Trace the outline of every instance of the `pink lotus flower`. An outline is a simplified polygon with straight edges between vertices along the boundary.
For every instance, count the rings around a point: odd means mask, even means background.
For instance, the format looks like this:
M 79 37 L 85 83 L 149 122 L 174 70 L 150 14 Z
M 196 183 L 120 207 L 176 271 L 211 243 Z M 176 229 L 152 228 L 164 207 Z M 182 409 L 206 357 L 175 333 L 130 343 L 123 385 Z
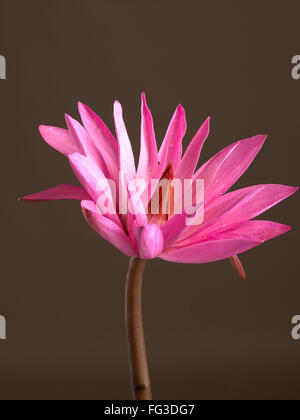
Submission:
M 123 119 L 121 106 L 117 101 L 114 106 L 114 115 L 117 140 L 111 133 L 100 118 L 80 102 L 79 109 L 83 125 L 66 115 L 67 129 L 41 126 L 40 131 L 46 142 L 68 157 L 71 166 L 82 187 L 66 185 L 61 185 L 45 191 L 25 197 L 21 201 L 42 201 L 68 199 L 80 200 L 83 213 L 87 221 L 97 233 L 125 254 L 132 257 L 126 283 L 126 320 L 133 393 L 136 399 L 151 399 L 151 387 L 146 354 L 142 321 L 142 282 L 145 260 L 158 257 L 164 260 L 182 263 L 205 263 L 229 258 L 236 271 L 244 278 L 245 273 L 237 254 L 242 253 L 288 231 L 290 227 L 279 223 L 253 219 L 295 192 L 297 188 L 287 186 L 268 184 L 254 186 L 227 193 L 228 191 L 247 169 L 265 142 L 266 136 L 260 135 L 237 142 L 225 148 L 196 170 L 197 164 L 203 144 L 208 136 L 210 120 L 205 120 L 182 157 L 182 140 L 186 132 L 185 112 L 181 105 L 176 109 L 159 152 L 157 147 L 152 118 L 143 93 L 142 99 L 141 144 L 140 157 L 137 170 L 130 142 Z M 193 191 L 194 213 L 187 211 L 175 212 L 176 206 L 183 197 L 175 191 L 174 180 L 188 181 L 188 189 Z M 199 180 L 204 180 L 204 199 L 199 200 L 193 187 Z M 167 182 L 167 188 L 162 191 L 158 185 L 154 193 L 149 187 L 153 179 Z M 123 210 L 123 199 L 126 195 L 133 207 L 129 212 Z M 110 211 L 105 213 L 99 211 L 100 203 L 110 206 Z M 205 215 L 201 223 L 187 223 L 190 219 L 198 221 L 200 211 Z M 144 185 L 139 192 L 134 180 L 143 180 Z M 119 186 L 119 195 L 115 195 L 114 186 Z M 156 198 L 156 212 L 152 206 Z
M 227 147 L 214 156 L 195 172 L 202 147 L 209 133 L 209 118 L 205 121 L 182 157 L 182 140 L 186 132 L 186 122 L 184 108 L 179 104 L 171 121 L 162 145 L 158 152 L 152 118 L 143 93 L 142 97 L 141 150 L 137 170 L 131 145 L 123 119 L 121 105 L 116 101 L 114 105 L 114 116 L 117 140 L 98 116 L 86 106 L 79 102 L 79 110 L 83 125 L 66 115 L 67 130 L 59 128 L 44 126 L 39 127 L 41 134 L 47 143 L 68 157 L 71 166 L 82 186 L 61 185 L 39 193 L 24 197 L 21 201 L 42 201 L 68 199 L 80 200 L 84 215 L 87 221 L 97 233 L 127 255 L 150 259 L 158 257 L 164 260 L 183 263 L 205 263 L 232 257 L 237 264 L 236 255 L 246 251 L 288 231 L 290 227 L 279 223 L 253 219 L 295 192 L 297 188 L 280 185 L 267 184 L 250 187 L 227 193 L 230 188 L 248 168 L 266 140 L 266 135 L 260 135 L 237 142 Z M 167 167 L 171 167 L 173 176 L 177 179 L 203 179 L 205 184 L 205 203 L 204 222 L 199 226 L 187 226 L 185 222 L 187 215 L 183 213 L 172 217 L 163 218 L 157 223 L 158 217 L 152 219 L 141 209 L 142 203 L 138 202 L 140 214 L 135 215 L 99 214 L 96 203 L 102 191 L 97 191 L 97 182 L 109 179 L 119 183 L 119 171 L 124 171 L 129 178 L 143 178 L 149 183 L 152 178 L 160 179 Z

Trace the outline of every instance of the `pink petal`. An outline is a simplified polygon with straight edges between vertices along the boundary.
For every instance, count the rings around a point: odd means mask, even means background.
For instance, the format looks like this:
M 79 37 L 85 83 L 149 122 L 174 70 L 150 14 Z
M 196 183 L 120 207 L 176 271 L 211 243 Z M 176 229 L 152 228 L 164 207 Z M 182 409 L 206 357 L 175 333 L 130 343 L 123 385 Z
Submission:
M 126 172 L 131 179 L 135 178 L 136 172 L 134 156 L 132 149 L 131 143 L 129 138 L 127 132 L 123 118 L 122 106 L 117 100 L 114 105 L 114 115 L 115 125 L 117 137 L 119 144 L 119 166 L 120 170 Z
M 60 185 L 43 191 L 21 198 L 20 201 L 27 202 L 40 202 L 58 200 L 65 200 L 69 199 L 74 200 L 87 200 L 91 198 L 86 191 L 81 187 L 64 184 L 65 185 Z
M 148 220 L 147 216 L 146 211 L 141 198 L 136 189 L 129 180 L 128 175 L 125 180 L 126 182 L 126 186 L 128 194 L 128 212 L 127 216 L 123 216 L 123 223 L 127 226 L 127 230 L 130 238 L 133 243 L 137 245 L 136 235 L 135 234 L 136 228 L 139 228 L 148 225 Z M 131 206 L 129 206 L 129 203 L 131 203 Z
M 204 242 L 186 246 L 185 247 L 171 248 L 160 255 L 161 259 L 174 262 L 185 263 L 190 263 L 194 264 L 199 263 L 206 263 L 221 260 L 246 251 L 261 244 L 263 241 L 257 241 L 241 237 L 228 238 L 221 235 L 218 238 Z
M 76 153 L 69 156 L 69 161 L 72 168 L 76 176 L 83 187 L 88 193 L 92 199 L 96 202 L 100 195 L 103 191 L 101 188 L 99 191 L 99 185 L 101 181 L 105 182 L 106 178 L 98 166 L 94 164 L 91 160 L 80 154 Z
M 126 255 L 129 256 L 137 256 L 137 252 L 133 247 L 129 239 L 121 228 L 120 226 L 119 226 L 111 220 L 100 214 L 99 213 L 96 206 L 94 202 L 90 201 L 83 201 L 82 204 L 83 213 L 86 220 L 93 229 L 101 236 Z
M 141 148 L 138 169 L 137 174 L 137 178 L 144 179 L 146 182 L 150 181 L 153 174 L 156 173 L 158 166 L 158 155 L 157 146 L 154 129 L 153 120 L 151 113 L 147 105 L 146 101 L 146 97 L 144 93 L 142 95 L 142 105 L 141 136 Z
M 128 216 L 129 220 L 132 217 L 136 220 L 139 226 L 143 226 L 147 224 L 148 224 L 148 220 L 145 207 L 138 192 L 128 179 L 127 180 L 127 187 L 129 202 L 131 205 L 128 210 Z
M 55 149 L 64 155 L 68 155 L 73 153 L 80 152 L 80 150 L 68 131 L 64 129 L 55 127 L 41 125 L 39 128 L 40 133 L 46 142 L 48 144 Z
M 282 235 L 287 232 L 292 228 L 286 225 L 270 221 L 256 220 L 252 220 L 244 223 L 230 230 L 231 233 L 236 234 L 257 240 L 266 241 L 274 238 L 278 236 Z
M 79 181 L 83 187 L 94 201 L 96 203 L 102 194 L 106 194 L 107 199 L 109 200 L 113 208 L 114 208 L 113 213 L 107 214 L 107 217 L 114 221 L 116 224 L 120 224 L 120 221 L 116 213 L 116 205 L 115 198 L 112 194 L 111 186 L 106 178 L 103 173 L 98 166 L 94 164 L 91 160 L 86 157 L 79 154 L 73 154 L 69 156 L 69 161 L 72 168 Z
M 177 241 L 183 231 L 186 227 L 186 216 L 184 215 L 179 214 L 175 215 L 169 220 L 161 226 L 161 230 L 163 234 L 165 242 L 165 248 L 167 248 Z
M 119 148 L 116 140 L 104 123 L 90 108 L 83 104 L 79 102 L 79 111 L 85 128 L 90 136 L 96 147 L 102 156 L 110 172 L 110 176 L 113 180 L 117 181 L 119 176 L 118 157 L 119 152 L 118 151 Z
M 195 178 L 204 179 L 205 183 L 205 201 L 208 203 L 213 199 L 223 194 L 237 181 L 250 165 L 266 140 L 267 136 L 261 135 L 237 142 L 228 147 L 227 147 L 217 154 L 201 167 L 195 174 Z
M 164 247 L 164 240 L 163 235 L 159 227 L 154 224 L 153 224 L 138 228 L 136 232 L 136 236 L 139 248 L 140 257 L 144 259 L 153 259 L 157 257 L 162 251 Z
M 197 166 L 200 155 L 203 145 L 209 134 L 210 122 L 210 118 L 208 118 L 203 124 L 198 131 L 188 147 L 180 164 L 176 172 L 175 177 L 182 180 L 187 179 L 191 179 Z
M 165 248 L 172 246 L 177 240 L 181 238 L 182 234 L 187 230 L 187 218 L 192 218 L 193 216 L 192 211 L 197 211 L 197 209 L 186 209 L 189 211 L 184 211 L 180 214 L 176 214 L 172 217 L 160 227 L 164 237 L 165 244 Z
M 187 238 L 184 241 L 197 241 L 212 234 L 227 230 L 246 221 L 256 217 L 296 192 L 299 188 L 273 184 L 266 184 L 262 185 L 254 186 L 232 192 L 218 198 L 205 210 L 205 215 L 203 224 L 199 227 L 191 227 L 186 233 Z
M 185 113 L 184 108 L 179 104 L 171 121 L 169 126 L 164 140 L 159 153 L 159 160 L 162 173 L 168 165 L 171 164 L 173 165 L 173 169 L 176 170 L 179 164 L 182 157 L 182 141 L 184 136 L 186 132 L 187 127 Z
M 192 263 L 201 263 L 210 262 L 231 257 L 236 255 L 261 244 L 265 241 L 283 234 L 290 230 L 289 226 L 283 225 L 278 223 L 266 221 L 255 220 L 246 222 L 232 229 L 212 237 L 208 240 L 180 247 L 172 248 L 162 253 L 160 258 L 170 261 Z
M 107 169 L 106 165 L 102 156 L 96 147 L 94 143 L 89 135 L 82 125 L 77 121 L 68 115 L 65 115 L 67 125 L 72 138 L 77 145 L 81 152 L 81 153 L 85 155 L 97 164 L 105 175 L 109 176 L 109 172 Z

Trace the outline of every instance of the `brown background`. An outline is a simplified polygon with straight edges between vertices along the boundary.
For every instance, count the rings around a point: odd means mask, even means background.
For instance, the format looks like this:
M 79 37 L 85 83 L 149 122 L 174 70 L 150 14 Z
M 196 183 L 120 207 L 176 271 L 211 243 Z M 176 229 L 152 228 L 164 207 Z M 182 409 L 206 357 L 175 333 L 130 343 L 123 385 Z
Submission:
M 0 399 L 126 399 L 130 397 L 123 315 L 124 281 L 128 260 L 100 238 L 85 224 L 77 202 L 60 202 L 37 205 L 20 205 L 16 197 L 62 183 L 74 183 L 75 179 L 65 159 L 47 146 L 40 138 L 37 126 L 42 123 L 64 126 L 64 112 L 77 116 L 76 101 L 81 100 L 97 111 L 112 129 L 112 102 L 117 98 L 123 103 L 129 134 L 138 152 L 140 92 L 145 89 L 155 119 L 157 138 L 161 141 L 174 108 L 180 102 L 186 107 L 189 127 L 185 144 L 208 115 L 212 116 L 212 133 L 201 158 L 202 162 L 223 147 L 236 140 L 257 134 L 268 133 L 270 137 L 254 164 L 238 183 L 237 187 L 269 182 L 299 185 L 299 104 L 300 82 L 291 78 L 291 57 L 300 53 L 299 19 L 300 5 L 298 0 L 213 1 L 53 0 L 1 0 L 0 53 L 6 56 L 8 79 L 0 82 L 1 130 L 1 178 L 2 182 L 0 314 L 7 316 L 8 340 L 0 342 Z M 243 255 L 248 278 L 245 283 L 235 275 L 227 261 L 197 266 L 171 264 L 157 260 L 149 263 L 145 279 L 144 302 L 145 323 L 154 395 L 158 399 L 298 399 L 300 394 L 300 343 L 291 339 L 291 317 L 300 313 L 298 194 L 267 213 L 266 218 L 294 226 L 291 232 Z

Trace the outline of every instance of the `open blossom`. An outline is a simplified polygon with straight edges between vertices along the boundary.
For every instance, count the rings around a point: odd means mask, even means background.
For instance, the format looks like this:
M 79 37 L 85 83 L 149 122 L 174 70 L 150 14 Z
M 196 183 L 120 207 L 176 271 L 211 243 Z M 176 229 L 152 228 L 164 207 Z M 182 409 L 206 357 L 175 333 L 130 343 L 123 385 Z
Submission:
M 42 192 L 25 197 L 22 201 L 42 201 L 66 199 L 80 200 L 84 216 L 95 231 L 125 254 L 146 259 L 159 258 L 170 261 L 184 263 L 205 263 L 230 258 L 236 270 L 244 274 L 237 255 L 244 252 L 288 231 L 290 227 L 279 223 L 253 219 L 295 192 L 298 188 L 274 184 L 257 185 L 231 192 L 227 192 L 248 168 L 266 140 L 266 135 L 260 135 L 236 142 L 222 150 L 196 170 L 201 150 L 208 136 L 210 120 L 205 120 L 183 155 L 182 141 L 186 131 L 185 109 L 179 104 L 171 121 L 161 147 L 157 147 L 152 117 L 143 93 L 142 98 L 141 147 L 139 161 L 136 166 L 131 144 L 124 122 L 120 103 L 115 102 L 114 115 L 116 139 L 101 119 L 86 106 L 78 103 L 82 124 L 66 115 L 67 129 L 44 126 L 39 127 L 41 134 L 47 143 L 66 156 L 81 186 L 61 185 Z M 193 218 L 197 218 L 202 211 L 201 223 L 187 223 L 187 218 L 191 219 L 191 215 L 183 209 L 180 213 L 175 211 L 177 200 L 173 180 L 179 180 L 182 184 L 189 179 L 190 187 L 200 180 L 204 181 L 204 192 L 201 203 L 196 202 Z M 151 210 L 154 197 L 148 188 L 153 180 L 166 181 L 170 187 L 156 190 L 158 209 Z M 113 209 L 105 214 L 99 212 L 99 203 L 105 194 Z M 122 202 L 123 194 L 128 196 L 135 211 L 124 211 Z M 135 186 L 134 180 L 142 180 L 147 187 L 144 198 Z M 118 187 L 118 195 L 113 187 Z

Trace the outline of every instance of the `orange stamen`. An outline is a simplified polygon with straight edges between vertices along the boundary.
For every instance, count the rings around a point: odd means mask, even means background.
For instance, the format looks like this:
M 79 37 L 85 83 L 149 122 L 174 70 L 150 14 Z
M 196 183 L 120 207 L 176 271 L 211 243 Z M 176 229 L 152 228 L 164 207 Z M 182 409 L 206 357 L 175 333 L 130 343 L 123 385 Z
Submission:
M 152 219 L 159 225 L 163 224 L 167 221 L 174 215 L 175 211 L 175 189 L 173 183 L 175 176 L 173 168 L 173 164 L 169 164 L 164 171 L 160 181 L 167 180 L 169 184 L 168 192 L 163 195 L 164 190 L 161 186 L 157 187 L 159 188 L 158 195 L 159 193 L 159 210 L 158 214 L 154 215 L 150 214 Z M 149 206 L 149 213 L 151 210 L 151 200 Z

